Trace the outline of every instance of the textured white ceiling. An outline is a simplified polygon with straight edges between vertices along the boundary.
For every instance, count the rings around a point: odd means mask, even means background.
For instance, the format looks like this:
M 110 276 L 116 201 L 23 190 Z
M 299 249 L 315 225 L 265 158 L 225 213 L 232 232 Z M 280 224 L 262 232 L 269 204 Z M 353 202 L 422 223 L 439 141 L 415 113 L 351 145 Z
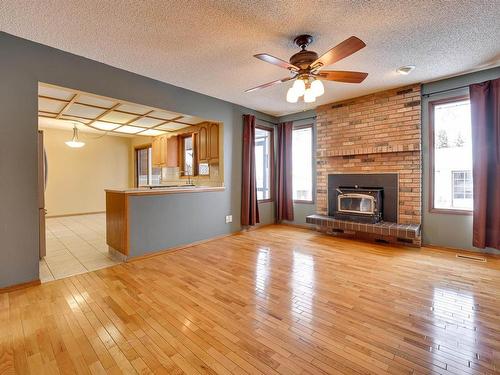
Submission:
M 204 0 L 136 1 L 85 0 L 77 1 L 55 0 L 0 0 L 0 30 L 182 87 L 275 115 L 297 112 L 330 102 L 406 84 L 432 80 L 469 71 L 496 66 L 500 64 L 500 0 L 408 1 L 404 0 L 362 1 L 262 1 L 240 0 L 210 1 Z M 252 54 L 266 52 L 286 60 L 297 51 L 291 41 L 296 35 L 310 32 L 317 40 L 309 47 L 320 54 L 353 34 L 368 44 L 363 50 L 330 67 L 334 69 L 366 71 L 370 75 L 361 85 L 325 83 L 326 93 L 314 104 L 289 104 L 284 99 L 290 83 L 251 93 L 242 92 L 247 88 L 287 76 L 287 71 L 255 59 Z M 409 76 L 396 75 L 395 69 L 406 64 L 416 65 L 416 70 Z

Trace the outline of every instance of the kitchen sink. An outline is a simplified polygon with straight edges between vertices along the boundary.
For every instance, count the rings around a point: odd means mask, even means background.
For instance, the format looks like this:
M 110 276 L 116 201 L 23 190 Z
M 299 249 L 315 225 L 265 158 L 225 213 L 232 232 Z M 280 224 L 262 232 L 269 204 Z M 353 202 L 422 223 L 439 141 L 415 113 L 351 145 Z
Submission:
M 178 188 L 191 187 L 195 187 L 195 185 L 193 184 L 182 184 L 180 185 L 151 185 L 147 187 L 150 189 L 155 189 L 172 188 Z

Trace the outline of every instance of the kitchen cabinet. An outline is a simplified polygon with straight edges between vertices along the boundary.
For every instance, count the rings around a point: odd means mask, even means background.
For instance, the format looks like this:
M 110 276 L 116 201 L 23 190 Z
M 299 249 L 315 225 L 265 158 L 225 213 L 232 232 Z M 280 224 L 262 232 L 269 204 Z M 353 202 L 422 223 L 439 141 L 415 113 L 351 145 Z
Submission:
M 160 136 L 158 137 L 153 138 L 152 145 L 152 162 L 153 166 L 162 166 L 162 156 L 161 158 L 162 150 L 162 140 Z
M 204 123 L 199 125 L 198 142 L 198 161 L 203 162 L 212 161 L 218 159 L 219 155 L 219 127 L 217 123 Z
M 207 161 L 208 159 L 209 134 L 209 130 L 206 124 L 202 124 L 199 129 L 198 144 L 198 159 L 201 161 Z
M 211 123 L 208 125 L 209 133 L 209 153 L 208 158 L 211 160 L 218 159 L 219 157 L 219 127 L 217 123 Z
M 169 167 L 178 167 L 178 136 L 172 136 L 167 139 L 166 156 L 166 166 Z
M 158 167 L 178 167 L 178 155 L 177 151 L 178 147 L 178 137 L 174 136 L 168 137 L 167 135 L 157 136 L 158 137 L 153 138 L 152 145 L 152 162 L 153 166 Z

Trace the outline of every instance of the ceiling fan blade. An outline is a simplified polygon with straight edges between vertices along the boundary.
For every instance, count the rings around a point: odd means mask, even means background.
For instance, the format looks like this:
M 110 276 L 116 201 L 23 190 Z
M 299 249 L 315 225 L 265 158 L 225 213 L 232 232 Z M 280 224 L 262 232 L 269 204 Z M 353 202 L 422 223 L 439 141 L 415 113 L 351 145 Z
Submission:
M 311 67 L 322 67 L 330 65 L 342 59 L 347 57 L 361 49 L 367 45 L 363 41 L 358 38 L 354 36 L 352 36 L 345 40 L 336 46 L 331 49 L 316 60 L 311 64 Z
M 272 64 L 280 67 L 294 71 L 298 71 L 300 69 L 299 68 L 281 59 L 275 57 L 271 55 L 263 53 L 264 54 L 257 54 L 253 56 L 261 60 Z
M 296 77 L 287 77 L 282 79 L 266 83 L 249 89 L 245 90 L 245 92 L 250 92 L 265 88 L 281 83 L 286 82 L 295 78 Z
M 323 70 L 318 72 L 315 76 L 319 79 L 324 80 L 334 81 L 348 83 L 361 83 L 368 75 L 368 73 L 361 72 L 345 71 L 325 71 Z

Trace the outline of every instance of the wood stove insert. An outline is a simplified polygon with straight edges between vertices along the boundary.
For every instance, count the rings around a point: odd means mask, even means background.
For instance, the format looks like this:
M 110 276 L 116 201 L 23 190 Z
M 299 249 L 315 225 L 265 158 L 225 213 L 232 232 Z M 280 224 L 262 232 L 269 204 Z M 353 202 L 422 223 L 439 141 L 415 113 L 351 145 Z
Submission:
M 336 209 L 333 215 L 335 219 L 353 221 L 364 223 L 376 223 L 382 220 L 383 214 L 383 188 L 369 188 L 356 186 L 341 186 L 336 188 L 335 192 L 337 200 Z

